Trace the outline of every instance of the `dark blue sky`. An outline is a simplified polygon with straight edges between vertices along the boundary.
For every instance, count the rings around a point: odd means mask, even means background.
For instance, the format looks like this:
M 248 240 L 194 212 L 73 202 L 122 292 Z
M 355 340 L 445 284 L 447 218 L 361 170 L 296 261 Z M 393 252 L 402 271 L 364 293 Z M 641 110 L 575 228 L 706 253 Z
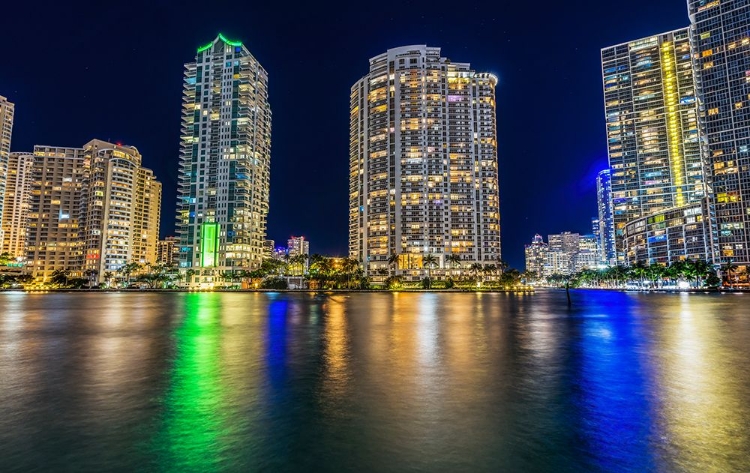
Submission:
M 603 47 L 688 25 L 685 0 L 662 0 L 540 2 L 373 1 L 365 2 L 255 2 L 193 1 L 175 2 L 134 0 L 103 2 L 7 2 L 0 38 L 4 47 L 0 69 L 0 93 L 17 104 L 12 150 L 30 150 L 34 144 L 78 146 L 95 137 L 135 145 L 164 185 L 161 236 L 173 234 L 181 100 L 182 64 L 193 59 L 196 48 L 221 33 L 243 42 L 269 72 L 270 99 L 273 115 L 269 237 L 281 242 L 294 233 L 310 238 L 312 252 L 344 255 L 347 247 L 348 102 L 350 86 L 368 70 L 368 58 L 400 45 L 423 44 L 441 47 L 444 56 L 499 75 L 497 94 L 503 254 L 513 267 L 523 268 L 523 246 L 536 233 L 545 234 L 568 230 L 588 233 L 596 209 L 594 175 L 606 162 L 599 54 Z

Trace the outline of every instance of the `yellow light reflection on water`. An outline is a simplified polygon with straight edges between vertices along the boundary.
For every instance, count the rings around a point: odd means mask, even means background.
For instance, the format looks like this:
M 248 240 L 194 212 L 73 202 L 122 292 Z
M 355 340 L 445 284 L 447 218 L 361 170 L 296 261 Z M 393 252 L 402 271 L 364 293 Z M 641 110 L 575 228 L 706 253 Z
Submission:
M 747 426 L 742 424 L 742 419 L 748 419 L 748 401 L 742 394 L 744 390 L 737 380 L 742 378 L 737 370 L 746 366 L 747 360 L 732 359 L 732 353 L 737 353 L 727 346 L 731 328 L 715 309 L 706 305 L 714 302 L 682 293 L 679 313 L 673 316 L 671 322 L 663 325 L 661 331 L 661 349 L 657 351 L 660 362 L 654 365 L 661 368 L 659 379 L 663 429 L 661 433 L 668 449 L 673 450 L 669 456 L 677 464 L 670 467 L 683 471 L 736 471 L 737 465 L 743 464 L 750 468 L 750 458 L 747 454 L 750 439 L 747 434 Z M 744 459 L 737 453 L 743 451 Z

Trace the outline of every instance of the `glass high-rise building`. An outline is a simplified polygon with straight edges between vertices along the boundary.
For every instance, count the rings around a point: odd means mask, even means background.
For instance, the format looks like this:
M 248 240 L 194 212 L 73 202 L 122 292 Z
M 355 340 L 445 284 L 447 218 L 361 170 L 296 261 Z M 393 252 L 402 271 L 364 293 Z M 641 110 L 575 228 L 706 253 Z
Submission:
M 624 246 L 626 224 L 633 220 L 699 202 L 706 197 L 706 184 L 704 180 L 704 162 L 700 140 L 698 117 L 698 104 L 691 52 L 689 27 L 605 48 L 601 53 L 613 214 L 616 252 L 619 261 L 626 261 L 626 250 Z M 677 260 L 686 256 L 676 250 L 672 257 Z M 710 260 L 712 255 L 701 255 Z
M 694 61 L 702 112 L 701 118 L 707 150 L 707 159 L 711 173 L 711 185 L 717 230 L 718 250 L 717 263 L 730 260 L 743 266 L 750 264 L 750 2 L 735 0 L 710 1 L 702 0 L 688 0 L 688 8 L 693 30 Z
M 268 74 L 241 42 L 230 40 L 220 34 L 217 38 L 197 50 L 195 61 L 185 64 L 183 95 L 182 127 L 176 233 L 179 238 L 181 268 L 198 270 L 191 283 L 213 285 L 221 272 L 239 268 L 252 268 L 260 265 L 266 236 L 266 222 L 269 206 L 270 153 L 271 139 L 271 112 L 268 100 Z
M 351 87 L 350 103 L 349 256 L 362 262 L 366 272 L 388 269 L 390 255 L 399 255 L 398 267 L 406 276 L 420 277 L 426 269 L 422 259 L 429 254 L 436 259 L 435 269 L 454 267 L 453 256 L 458 257 L 463 267 L 475 263 L 488 264 L 497 263 L 501 256 L 495 93 L 497 78 L 491 74 L 475 72 L 467 63 L 453 62 L 441 56 L 439 48 L 418 45 L 396 48 L 370 59 L 369 73 Z
M 616 262 L 614 213 L 612 201 L 611 174 L 609 168 L 600 172 L 597 176 L 597 196 L 598 218 L 596 221 L 598 227 L 594 233 L 599 239 L 599 246 L 603 263 L 608 264 L 615 264 Z

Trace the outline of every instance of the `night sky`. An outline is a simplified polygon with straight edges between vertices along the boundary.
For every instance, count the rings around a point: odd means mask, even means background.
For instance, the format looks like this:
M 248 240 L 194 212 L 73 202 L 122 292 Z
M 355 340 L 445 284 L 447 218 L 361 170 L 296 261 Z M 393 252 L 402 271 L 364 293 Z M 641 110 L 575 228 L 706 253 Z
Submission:
M 544 2 L 375 1 L 346 3 L 265 1 L 261 2 L 185 1 L 180 4 L 154 0 L 147 2 L 8 2 L 3 7 L 3 58 L 0 64 L 0 93 L 16 104 L 12 151 L 30 151 L 34 145 L 81 146 L 93 137 L 136 146 L 164 185 L 161 236 L 173 235 L 183 64 L 193 60 L 197 47 L 214 39 L 218 33 L 243 42 L 269 73 L 270 100 L 273 116 L 269 237 L 283 244 L 291 234 L 309 237 L 312 252 L 345 255 L 347 247 L 349 93 L 351 85 L 368 71 L 368 59 L 395 46 L 419 44 L 441 47 L 443 56 L 500 76 L 497 90 L 501 212 L 503 256 L 512 266 L 523 270 L 523 246 L 537 232 L 545 235 L 566 230 L 590 233 L 590 220 L 596 213 L 595 174 L 607 165 L 600 72 L 600 48 L 689 25 L 685 0 L 629 0 L 625 2 L 586 1 Z

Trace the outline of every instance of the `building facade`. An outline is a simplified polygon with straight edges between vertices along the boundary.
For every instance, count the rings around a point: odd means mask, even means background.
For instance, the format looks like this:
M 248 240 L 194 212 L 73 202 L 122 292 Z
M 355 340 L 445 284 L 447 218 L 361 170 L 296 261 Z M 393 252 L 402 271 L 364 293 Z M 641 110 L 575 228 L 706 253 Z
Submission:
M 690 259 L 694 260 L 703 259 L 705 254 L 709 251 L 712 243 L 710 239 L 711 230 L 708 201 L 704 201 L 668 210 L 660 213 L 634 220 L 627 225 L 625 235 L 627 253 L 627 259 L 634 264 L 642 263 L 647 265 L 654 264 L 666 265 L 674 261 Z
M 46 282 L 55 270 L 71 270 L 71 276 L 83 277 L 83 270 L 85 240 L 84 236 L 83 187 L 87 167 L 83 149 L 45 146 L 35 146 L 32 175 L 26 248 L 28 267 L 34 277 Z
M 497 263 L 501 255 L 495 92 L 497 80 L 492 74 L 475 72 L 469 64 L 452 62 L 440 55 L 440 49 L 422 45 L 396 48 L 370 59 L 370 71 L 351 88 L 350 105 L 349 257 L 361 261 L 367 273 L 388 269 L 390 255 L 399 255 L 398 269 L 406 276 L 420 277 L 425 274 L 423 257 L 429 255 L 436 259 L 438 268 L 449 268 L 448 255 L 458 256 L 464 268 L 473 263 Z
M 33 153 L 9 153 L 5 194 L 3 199 L 2 228 L 2 239 L 0 243 L 0 253 L 6 253 L 18 260 L 26 260 L 26 245 L 31 197 L 31 189 L 34 159 Z
M 543 237 L 537 233 L 530 244 L 525 246 L 525 270 L 528 272 L 533 273 L 538 277 L 542 277 L 544 273 L 544 267 L 547 261 L 548 245 L 543 241 Z
M 177 267 L 179 264 L 179 239 L 173 236 L 169 236 L 162 240 L 159 240 L 158 244 L 157 261 L 158 264 Z
M 305 239 L 305 237 L 301 236 L 299 237 L 293 236 L 288 240 L 287 251 L 290 256 L 300 255 L 300 254 L 304 255 L 309 256 L 310 252 L 309 245 L 309 241 Z
M 185 65 L 183 93 L 182 127 L 176 233 L 180 240 L 180 267 L 199 269 L 191 284 L 214 285 L 221 272 L 239 268 L 256 268 L 262 262 L 269 202 L 271 127 L 271 112 L 268 100 L 268 74 L 242 43 L 219 35 L 215 40 L 199 48 L 194 61 Z
M 6 192 L 6 178 L 8 171 L 15 108 L 13 103 L 9 102 L 5 97 L 0 96 L 0 220 L 2 220 L 4 213 L 4 196 Z M 4 231 L 4 226 L 0 226 L 0 243 L 5 242 Z
M 741 268 L 750 265 L 750 98 L 748 85 L 750 80 L 750 5 L 747 1 L 733 0 L 716 1 L 688 0 L 688 8 L 693 30 L 692 36 L 695 68 L 702 111 L 701 119 L 707 151 L 707 161 L 711 174 L 712 204 L 709 208 L 711 217 L 715 217 L 717 238 L 717 263 L 732 261 Z
M 603 81 L 615 240 L 618 261 L 625 262 L 625 227 L 629 222 L 674 208 L 701 202 L 706 197 L 706 183 L 704 179 L 704 165 L 698 119 L 699 104 L 692 62 L 689 27 L 606 48 L 601 51 Z M 710 259 L 710 254 L 702 257 Z
M 611 177 L 610 169 L 607 169 L 600 172 L 597 176 L 597 198 L 598 218 L 597 220 L 598 230 L 593 232 L 599 239 L 599 244 L 601 256 L 601 261 L 603 264 L 612 265 L 616 264 L 617 260 L 615 237 L 615 233 L 614 212 L 612 200 Z
M 31 169 L 29 210 L 26 222 L 26 256 L 32 275 L 45 282 L 56 270 L 67 270 L 74 277 L 84 277 L 101 282 L 106 281 L 108 273 L 114 273 L 127 263 L 155 263 L 160 219 L 161 185 L 150 170 L 141 167 L 141 156 L 135 147 L 114 144 L 99 140 L 92 140 L 81 148 L 71 148 L 40 146 L 35 147 Z

